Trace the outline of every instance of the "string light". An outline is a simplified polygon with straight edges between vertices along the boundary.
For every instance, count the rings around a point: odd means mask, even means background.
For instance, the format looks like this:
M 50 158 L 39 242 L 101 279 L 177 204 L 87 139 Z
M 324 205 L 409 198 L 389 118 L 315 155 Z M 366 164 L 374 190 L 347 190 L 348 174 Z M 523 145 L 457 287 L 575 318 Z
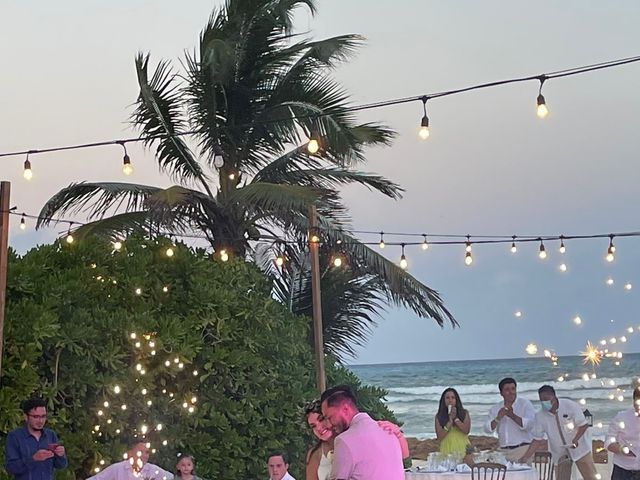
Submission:
M 220 257 L 221 261 L 226 262 L 229 260 L 229 256 L 225 249 L 221 249 L 223 250 L 220 250 Z
M 113 242 L 113 249 L 116 251 L 120 251 L 122 248 L 122 242 L 120 241 L 117 241 Z
M 405 248 L 405 243 L 401 244 L 402 252 L 401 254 L 399 266 L 404 270 L 408 267 L 408 262 L 407 262 L 404 250 Z
M 563 254 L 566 252 L 566 248 L 563 241 L 564 240 L 564 236 L 561 235 L 560 238 L 560 242 L 559 253 Z
M 543 85 L 547 78 L 545 75 L 539 77 L 540 82 L 539 93 L 537 99 L 537 116 L 540 118 L 545 118 L 549 113 L 548 107 L 546 106 L 546 102 L 544 97 L 542 94 L 542 89 Z
M 540 237 L 539 241 L 540 240 L 539 254 L 538 255 L 540 259 L 545 259 L 547 258 L 547 254 L 542 240 Z
M 307 145 L 307 149 L 308 153 L 312 154 L 312 155 L 317 153 L 319 151 L 320 147 L 320 142 L 318 133 L 315 128 L 313 128 L 310 135 L 310 139 Z
M 614 253 L 615 251 L 615 247 L 613 243 L 613 235 L 609 235 L 609 245 L 607 251 L 606 257 L 607 262 L 613 262 L 615 258 Z
M 122 146 L 124 151 L 123 162 L 122 170 L 124 174 L 128 176 L 132 175 L 134 170 L 129 156 L 127 152 L 126 146 L 124 141 L 117 141 L 119 142 L 116 142 Z
M 333 263 L 334 267 L 338 268 L 342 266 L 343 262 L 342 258 L 340 254 L 336 254 L 333 260 Z
M 421 126 L 419 132 L 419 136 L 422 140 L 426 140 L 430 137 L 429 122 L 426 109 L 426 105 L 428 98 L 426 95 L 421 98 L 423 104 L 423 108 L 424 114 L 421 120 Z
M 517 252 L 517 247 L 515 241 L 517 237 L 514 234 L 512 237 L 512 241 L 511 248 L 510 250 L 512 254 L 518 253 Z
M 214 156 L 213 161 L 214 167 L 218 168 L 219 169 L 223 167 L 224 165 L 223 149 L 219 143 L 215 143 L 213 148 Z
M 385 248 L 384 235 L 384 234 L 381 230 L 380 234 L 380 238 L 379 247 L 380 249 L 384 249 Z
M 26 228 L 26 224 L 25 215 L 23 212 L 20 222 L 20 228 L 21 230 L 25 230 Z
M 470 242 L 470 237 L 471 236 L 467 235 L 467 239 L 466 243 L 465 250 L 467 253 L 471 253 L 472 249 L 471 240 Z
M 422 244 L 422 250 L 427 250 L 429 248 L 429 244 L 427 240 L 427 235 L 425 234 L 423 234 L 424 238 L 424 240 Z
M 25 162 L 24 161 L 23 177 L 28 181 L 32 179 L 33 175 L 31 168 L 31 163 L 29 159 L 29 153 L 27 153 L 27 156 Z
M 567 265 L 564 263 L 563 263 L 558 266 L 560 267 L 558 267 L 561 272 L 566 272 L 567 270 Z
M 66 238 L 66 242 L 69 244 L 73 244 L 74 242 L 74 238 L 71 232 L 71 223 L 70 226 L 69 226 Z
M 282 253 L 279 253 L 276 258 L 275 261 L 275 262 L 278 267 L 282 267 L 284 264 L 284 257 Z
M 165 252 L 165 255 L 170 258 L 174 256 L 174 250 L 171 246 L 167 248 Z

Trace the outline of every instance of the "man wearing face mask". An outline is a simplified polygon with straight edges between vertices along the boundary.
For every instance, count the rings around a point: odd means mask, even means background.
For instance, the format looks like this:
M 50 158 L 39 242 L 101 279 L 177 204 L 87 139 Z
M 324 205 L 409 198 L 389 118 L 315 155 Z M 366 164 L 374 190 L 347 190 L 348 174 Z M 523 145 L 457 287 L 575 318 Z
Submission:
M 561 480 L 570 478 L 572 462 L 575 463 L 584 480 L 597 480 L 598 478 L 592 455 L 591 437 L 588 433 L 588 423 L 579 404 L 567 399 L 558 399 L 554 387 L 544 384 L 538 391 L 542 409 L 536 415 L 533 429 L 534 441 L 521 459 L 522 463 L 527 461 L 535 451 L 544 449 L 546 442 L 557 469 L 556 479 Z

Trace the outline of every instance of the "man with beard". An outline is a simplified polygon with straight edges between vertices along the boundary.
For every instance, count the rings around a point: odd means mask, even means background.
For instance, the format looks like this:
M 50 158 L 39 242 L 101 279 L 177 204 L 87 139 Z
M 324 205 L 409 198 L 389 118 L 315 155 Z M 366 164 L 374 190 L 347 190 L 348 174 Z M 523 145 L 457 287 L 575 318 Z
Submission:
M 54 469 L 62 469 L 67 467 L 67 460 L 64 446 L 60 445 L 58 438 L 55 432 L 44 427 L 47 420 L 47 413 L 46 402 L 40 398 L 33 398 L 23 402 L 22 407 L 24 413 L 25 425 L 10 432 L 7 437 L 5 456 L 5 469 L 14 476 L 16 480 L 52 480 L 54 476 Z
M 364 412 L 359 412 L 356 397 L 349 386 L 342 385 L 326 390 L 321 397 L 321 405 L 324 422 L 335 433 L 333 462 L 330 479 L 337 480 L 404 480 L 404 473 L 402 455 L 400 445 L 397 439 L 378 426 L 377 422 Z

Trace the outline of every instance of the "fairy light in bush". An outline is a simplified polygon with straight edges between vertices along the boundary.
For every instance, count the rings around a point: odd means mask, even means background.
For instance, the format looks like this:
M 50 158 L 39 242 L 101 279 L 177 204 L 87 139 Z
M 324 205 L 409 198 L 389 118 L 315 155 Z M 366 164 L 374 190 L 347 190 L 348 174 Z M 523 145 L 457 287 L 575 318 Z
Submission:
M 229 256 L 226 250 L 225 249 L 221 249 L 223 250 L 220 250 L 220 258 L 222 262 L 226 262 L 229 260 Z
M 540 243 L 538 256 L 539 256 L 540 259 L 546 259 L 547 257 L 547 255 L 544 244 L 541 238 L 539 238 Z
M 615 247 L 613 243 L 613 240 L 614 236 L 610 234 L 609 239 L 609 245 L 607 251 L 606 257 L 607 262 L 613 262 L 615 258 L 614 254 L 615 252 Z
M 342 266 L 343 262 L 342 256 L 339 253 L 335 255 L 333 259 L 333 263 L 334 267 L 338 268 Z
M 113 242 L 113 248 L 115 251 L 119 251 L 121 250 L 123 245 L 121 241 L 117 240 L 118 241 Z
M 430 137 L 429 122 L 426 109 L 426 105 L 428 98 L 427 96 L 422 96 L 421 100 L 423 104 L 423 110 L 424 114 L 421 120 L 421 124 L 419 132 L 419 136 L 422 140 L 426 140 Z
M 539 89 L 539 93 L 537 99 L 537 116 L 542 119 L 546 117 L 549 113 L 548 107 L 546 106 L 546 102 L 544 97 L 542 94 L 542 89 L 543 85 L 547 78 L 544 74 L 539 77 L 540 84 Z
M 408 263 L 406 259 L 405 252 L 405 245 L 403 242 L 401 245 L 401 255 L 399 264 L 400 268 L 404 270 L 408 267 Z
M 165 251 L 165 255 L 170 258 L 174 256 L 174 250 L 172 246 L 169 246 Z

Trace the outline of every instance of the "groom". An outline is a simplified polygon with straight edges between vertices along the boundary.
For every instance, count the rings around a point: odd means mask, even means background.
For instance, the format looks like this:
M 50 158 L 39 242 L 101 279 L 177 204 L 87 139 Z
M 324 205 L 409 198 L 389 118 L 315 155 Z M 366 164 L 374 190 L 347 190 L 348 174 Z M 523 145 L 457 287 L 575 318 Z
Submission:
M 322 412 L 326 425 L 333 430 L 336 436 L 334 442 L 334 454 L 330 479 L 337 480 L 404 480 L 404 470 L 401 449 L 396 437 L 387 433 L 367 414 L 358 410 L 357 401 L 354 394 L 349 386 L 343 385 L 326 390 L 321 397 L 321 404 Z

